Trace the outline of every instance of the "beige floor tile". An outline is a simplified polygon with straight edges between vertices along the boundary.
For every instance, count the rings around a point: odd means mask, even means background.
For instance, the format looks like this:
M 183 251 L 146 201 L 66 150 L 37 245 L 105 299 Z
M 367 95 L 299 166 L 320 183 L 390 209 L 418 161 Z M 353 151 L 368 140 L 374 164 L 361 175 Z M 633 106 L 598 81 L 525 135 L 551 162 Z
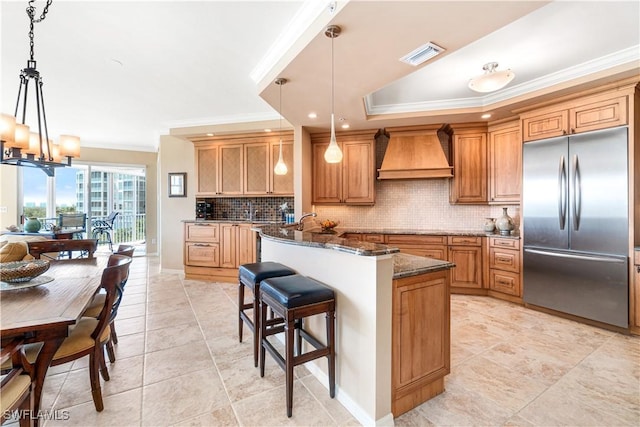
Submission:
M 176 310 L 168 311 L 155 314 L 147 314 L 147 330 L 151 330 L 164 328 L 187 324 L 196 326 L 196 321 L 195 316 L 191 310 L 180 309 Z
M 204 342 L 195 342 L 145 354 L 144 369 L 144 384 L 148 385 L 174 377 L 196 371 L 200 371 L 215 368 L 210 353 Z
M 126 286 L 123 295 L 122 301 L 120 306 L 121 308 L 127 306 L 141 304 L 146 304 L 146 293 L 129 293 L 129 288 L 130 287 Z
M 171 425 L 181 423 L 186 420 L 191 420 L 198 416 L 211 413 L 217 409 L 228 407 L 230 403 L 221 381 L 215 369 L 208 369 L 188 373 L 180 376 L 173 376 L 163 381 L 148 385 L 143 388 L 142 418 L 142 426 L 150 426 Z
M 97 413 L 92 402 L 84 403 L 79 405 L 60 409 L 58 413 L 65 414 L 65 419 L 51 420 L 44 423 L 44 427 L 94 426 L 107 427 L 116 426 L 120 427 L 139 426 L 141 418 L 141 406 L 142 388 L 138 388 L 121 393 L 104 397 L 104 410 Z
M 141 303 L 138 304 L 121 305 L 118 310 L 116 319 L 124 319 L 136 317 L 145 316 L 146 312 L 146 303 Z
M 146 352 L 153 352 L 192 343 L 203 341 L 203 335 L 200 329 L 197 325 L 189 324 L 184 324 L 173 327 L 151 330 L 147 332 L 146 339 Z
M 238 426 L 238 422 L 232 407 L 228 406 L 213 410 L 209 412 L 188 420 L 175 424 L 174 427 L 198 427 L 221 426 L 225 426 L 229 427 Z
M 157 299 L 148 301 L 147 310 L 148 314 L 151 315 L 159 314 L 171 311 L 190 311 L 191 309 L 189 301 L 186 296 L 182 296 L 176 299 L 172 299 L 170 295 L 167 299 Z
M 352 414 L 346 410 L 346 408 L 335 399 L 330 397 L 328 388 L 328 384 L 321 384 L 318 379 L 311 375 L 309 375 L 300 380 L 302 383 L 310 392 L 322 405 L 326 409 L 330 416 L 337 425 L 345 425 L 350 423 L 353 418 Z
M 260 369 L 254 366 L 253 357 L 246 357 L 238 359 L 217 361 L 216 365 L 231 401 L 236 402 L 266 391 L 273 390 L 285 384 L 285 373 L 280 367 L 274 364 L 265 364 L 265 377 L 260 377 Z
M 143 355 L 145 351 L 145 334 L 142 333 L 120 336 L 118 328 L 118 344 L 113 345 L 116 358 L 116 362 L 122 359 L 126 359 L 135 356 Z M 107 366 L 109 367 L 109 362 L 107 357 Z M 116 321 L 116 327 L 120 326 Z
M 146 316 L 141 316 L 125 319 L 116 319 L 116 325 L 118 337 L 121 337 L 127 335 L 141 333 L 145 333 L 146 320 Z
M 247 426 L 333 426 L 337 425 L 322 406 L 297 379 L 294 383 L 292 418 L 287 418 L 285 389 L 284 385 L 275 389 L 255 395 L 233 404 L 239 419 L 239 424 Z

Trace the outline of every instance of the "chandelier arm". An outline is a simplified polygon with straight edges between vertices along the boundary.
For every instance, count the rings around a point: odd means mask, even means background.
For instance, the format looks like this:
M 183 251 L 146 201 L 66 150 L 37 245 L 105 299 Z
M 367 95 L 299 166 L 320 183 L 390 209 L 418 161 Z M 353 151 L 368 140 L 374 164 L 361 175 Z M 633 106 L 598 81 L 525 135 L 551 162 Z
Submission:
M 17 120 L 19 107 L 20 101 L 20 96 L 22 91 L 22 87 L 24 83 L 24 76 L 22 75 L 20 75 L 20 79 L 18 92 L 15 109 L 14 116 Z M 24 117 L 24 113 L 23 111 L 23 115 Z
M 53 161 L 53 154 L 51 150 L 51 146 L 48 134 L 48 131 L 46 115 L 44 100 L 43 92 L 42 91 L 43 81 L 38 77 L 37 85 L 38 93 L 39 93 L 38 98 L 40 99 L 44 129 L 45 139 L 44 143 L 47 147 L 47 151 L 46 151 L 48 158 L 44 160 Z M 44 152 L 42 152 L 42 156 L 44 157 Z
M 30 80 L 21 75 L 21 82 L 24 86 L 23 102 L 22 109 L 22 124 L 27 124 L 25 123 L 26 119 L 26 109 L 28 93 L 29 81 Z
M 41 108 L 41 104 L 40 93 L 38 87 L 39 80 L 37 77 L 35 82 L 36 88 L 36 109 L 37 115 L 38 131 L 38 135 L 40 143 L 40 154 L 38 158 L 42 161 L 45 161 L 44 150 L 44 143 L 42 135 L 42 127 Z

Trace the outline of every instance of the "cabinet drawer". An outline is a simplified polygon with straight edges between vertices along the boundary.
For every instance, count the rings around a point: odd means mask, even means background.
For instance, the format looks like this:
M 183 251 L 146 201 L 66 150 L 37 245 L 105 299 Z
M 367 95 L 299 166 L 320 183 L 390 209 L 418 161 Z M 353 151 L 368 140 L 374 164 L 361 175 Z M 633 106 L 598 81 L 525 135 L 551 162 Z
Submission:
M 184 261 L 185 265 L 193 266 L 212 267 L 219 267 L 219 244 L 215 243 L 185 243 L 185 257 Z
M 595 130 L 627 124 L 627 110 L 626 106 L 627 100 L 627 96 L 623 96 L 602 100 L 596 98 L 593 102 L 569 109 L 569 120 L 571 133 L 577 133 Z
M 523 133 L 523 140 L 524 142 L 559 136 L 566 135 L 568 129 L 569 115 L 567 110 L 559 110 L 531 117 L 524 117 L 522 121 Z
M 520 275 L 517 273 L 491 269 L 490 271 L 489 286 L 490 289 L 495 291 L 520 297 Z
M 185 226 L 185 241 L 196 242 L 206 242 L 215 243 L 219 242 L 219 224 L 215 223 L 186 223 Z
M 439 246 L 433 245 L 435 246 L 411 247 L 404 247 L 400 246 L 399 248 L 401 252 L 413 255 L 436 259 L 440 260 L 447 261 L 447 247 L 443 245 Z
M 489 246 L 492 247 L 506 248 L 510 249 L 519 250 L 519 245 L 520 241 L 517 239 L 510 239 L 495 237 L 489 237 Z
M 401 244 L 410 245 L 447 245 L 447 236 L 416 235 L 390 234 L 386 236 L 386 243 L 390 245 L 403 245 Z
M 382 234 L 364 234 L 362 238 L 362 240 L 366 242 L 379 243 L 384 243 L 385 241 L 385 236 Z
M 482 237 L 466 236 L 448 236 L 448 245 L 477 246 L 481 246 L 482 241 Z
M 490 248 L 490 268 L 505 270 L 513 272 L 520 272 L 520 251 L 511 251 L 502 249 L 494 248 Z

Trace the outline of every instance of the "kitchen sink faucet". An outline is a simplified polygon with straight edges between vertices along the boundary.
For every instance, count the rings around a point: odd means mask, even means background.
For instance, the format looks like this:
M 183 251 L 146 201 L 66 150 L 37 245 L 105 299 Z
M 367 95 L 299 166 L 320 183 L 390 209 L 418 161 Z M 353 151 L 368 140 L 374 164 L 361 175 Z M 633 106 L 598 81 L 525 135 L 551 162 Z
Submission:
M 315 217 L 318 215 L 314 212 L 310 212 L 312 213 L 303 214 L 298 221 L 298 225 L 297 229 L 300 231 L 303 231 L 304 227 L 304 225 L 303 220 L 308 217 Z
M 248 205 L 248 210 L 245 210 L 246 218 L 247 220 L 252 221 L 256 219 L 258 214 L 258 209 L 254 210 L 252 204 L 249 200 Z

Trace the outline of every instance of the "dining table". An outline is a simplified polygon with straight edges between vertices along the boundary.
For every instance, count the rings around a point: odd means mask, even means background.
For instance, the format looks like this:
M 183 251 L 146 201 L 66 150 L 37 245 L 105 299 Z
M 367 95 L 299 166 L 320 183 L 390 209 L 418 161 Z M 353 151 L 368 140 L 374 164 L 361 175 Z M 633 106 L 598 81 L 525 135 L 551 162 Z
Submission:
M 34 426 L 39 425 L 41 395 L 47 370 L 57 350 L 69 333 L 69 327 L 75 324 L 91 301 L 93 296 L 99 290 L 103 268 L 107 267 L 108 256 L 97 256 L 93 258 L 77 259 L 51 260 L 49 269 L 31 281 L 12 284 L 2 282 L 0 293 L 0 337 L 3 346 L 14 338 L 20 338 L 26 343 L 42 343 L 42 347 L 32 368 L 33 392 L 34 403 L 33 410 L 30 414 Z

